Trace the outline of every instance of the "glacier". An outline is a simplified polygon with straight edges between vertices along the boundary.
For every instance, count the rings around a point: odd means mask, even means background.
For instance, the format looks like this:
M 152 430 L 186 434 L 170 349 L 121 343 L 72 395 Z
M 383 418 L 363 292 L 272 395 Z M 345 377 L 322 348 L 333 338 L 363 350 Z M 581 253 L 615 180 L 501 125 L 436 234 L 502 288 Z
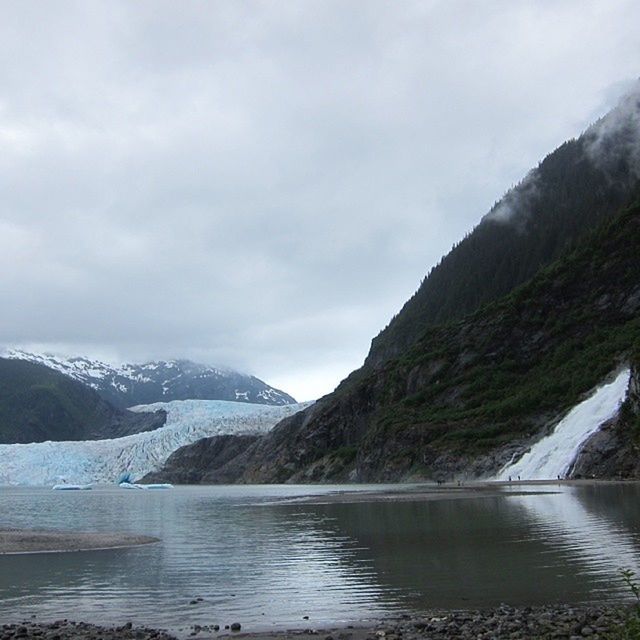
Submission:
M 538 441 L 519 460 L 504 466 L 495 479 L 503 481 L 520 477 L 523 480 L 539 480 L 565 478 L 581 448 L 589 437 L 597 431 L 604 422 L 614 417 L 626 396 L 631 370 L 627 368 L 618 373 L 613 381 L 599 387 L 586 399 L 577 405 L 557 424 L 552 433 Z
M 139 479 L 149 472 L 159 469 L 172 452 L 181 447 L 205 437 L 230 434 L 239 435 L 266 433 L 282 419 L 299 411 L 312 403 L 304 403 L 276 406 L 217 400 L 176 400 L 132 407 L 133 411 L 139 412 L 163 410 L 167 411 L 167 420 L 164 426 L 156 430 L 115 439 L 92 441 L 44 442 L 40 443 L 0 445 L 0 485 L 26 485 L 43 486 L 64 483 L 82 485 L 94 483 L 116 483 L 123 473 L 129 472 L 132 478 Z

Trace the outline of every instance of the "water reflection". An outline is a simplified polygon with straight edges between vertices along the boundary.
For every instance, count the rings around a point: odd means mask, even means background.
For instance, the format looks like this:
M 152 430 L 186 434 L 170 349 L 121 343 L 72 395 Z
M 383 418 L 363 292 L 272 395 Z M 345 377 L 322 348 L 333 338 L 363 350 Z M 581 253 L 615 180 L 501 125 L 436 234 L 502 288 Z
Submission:
M 567 486 L 560 494 L 539 496 L 536 500 L 529 500 L 525 497 L 511 497 L 535 517 L 539 531 L 552 539 L 552 547 L 565 549 L 566 555 L 570 554 L 581 560 L 585 568 L 581 574 L 607 577 L 618 576 L 621 567 L 637 572 L 639 567 L 639 542 L 637 532 L 640 519 L 637 497 L 638 486 L 633 485 L 625 487 L 613 485 L 605 488 L 594 486 L 581 487 Z M 597 584 L 598 589 L 611 588 L 606 584 Z
M 378 502 L 346 504 L 273 503 L 273 497 L 300 495 L 308 488 L 204 487 L 154 493 L 110 490 L 69 494 L 14 488 L 0 493 L 0 526 L 139 532 L 161 537 L 161 544 L 134 549 L 41 556 L 0 556 L 0 619 L 15 619 L 35 613 L 41 618 L 72 617 L 116 624 L 126 619 L 185 631 L 188 624 L 224 624 L 239 619 L 247 629 L 314 625 L 380 616 L 406 609 L 477 607 L 507 602 L 515 604 L 616 598 L 625 592 L 617 574 L 618 567 L 638 568 L 639 486 L 614 485 L 606 487 L 563 487 L 555 494 L 411 502 Z M 198 596 L 204 601 L 195 605 L 189 603 Z
M 404 606 L 414 608 L 451 608 L 488 606 L 506 602 L 515 604 L 563 601 L 569 594 L 573 600 L 589 599 L 594 584 L 576 581 L 572 576 L 577 567 L 564 548 L 549 547 L 547 531 L 541 529 L 535 517 L 510 498 L 484 498 L 486 499 L 385 504 L 324 505 L 324 512 L 333 516 L 335 523 L 344 534 L 354 539 L 373 561 L 378 581 L 401 595 Z M 569 569 L 559 576 L 560 567 Z

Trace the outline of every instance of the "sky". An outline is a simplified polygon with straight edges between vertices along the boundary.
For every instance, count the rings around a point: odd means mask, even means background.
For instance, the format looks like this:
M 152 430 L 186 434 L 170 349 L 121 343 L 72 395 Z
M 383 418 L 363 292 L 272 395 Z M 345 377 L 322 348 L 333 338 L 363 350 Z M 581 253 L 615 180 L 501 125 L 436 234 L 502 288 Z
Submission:
M 364 360 L 372 338 L 388 323 L 434 264 L 478 222 L 496 200 L 557 146 L 605 113 L 640 75 L 640 4 L 635 0 L 440 0 L 134 1 L 0 0 L 0 344 L 70 355 L 86 355 L 114 362 L 185 358 L 249 372 L 305 401 L 327 393 Z

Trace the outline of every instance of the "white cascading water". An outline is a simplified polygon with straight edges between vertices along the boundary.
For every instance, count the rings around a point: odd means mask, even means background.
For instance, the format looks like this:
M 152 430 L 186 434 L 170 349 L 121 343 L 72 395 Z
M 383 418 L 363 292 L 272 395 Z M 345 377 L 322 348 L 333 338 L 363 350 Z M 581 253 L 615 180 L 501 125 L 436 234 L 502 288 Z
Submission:
M 602 385 L 588 398 L 576 406 L 558 423 L 553 432 L 533 445 L 530 450 L 514 463 L 506 465 L 497 475 L 496 480 L 520 479 L 525 480 L 540 480 L 561 478 L 565 477 L 581 448 L 589 437 L 597 431 L 603 423 L 612 418 L 625 398 L 630 378 L 630 369 L 625 369 L 610 383 Z

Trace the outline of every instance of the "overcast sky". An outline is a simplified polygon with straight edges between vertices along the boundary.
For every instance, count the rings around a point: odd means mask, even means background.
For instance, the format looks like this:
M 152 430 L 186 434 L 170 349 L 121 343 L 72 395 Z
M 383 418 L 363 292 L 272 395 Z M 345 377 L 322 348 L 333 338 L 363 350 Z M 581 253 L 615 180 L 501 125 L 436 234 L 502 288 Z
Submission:
M 431 266 L 487 212 L 492 203 L 552 149 L 602 115 L 640 73 L 640 4 L 637 0 L 353 1 L 76 1 L 0 0 L 0 344 L 95 356 L 116 361 L 184 357 L 246 370 L 304 400 L 326 393 L 363 361 L 371 341 L 412 293 Z

